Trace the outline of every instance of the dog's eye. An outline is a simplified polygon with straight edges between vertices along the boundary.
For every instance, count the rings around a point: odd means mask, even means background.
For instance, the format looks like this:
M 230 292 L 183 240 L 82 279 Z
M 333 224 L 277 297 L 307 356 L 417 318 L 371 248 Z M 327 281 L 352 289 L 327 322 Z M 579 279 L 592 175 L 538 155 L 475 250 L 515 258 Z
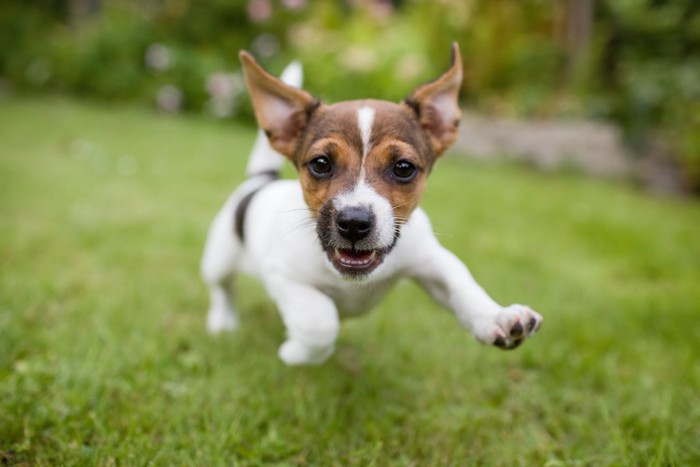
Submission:
M 393 165 L 392 172 L 394 179 L 402 183 L 407 183 L 413 180 L 417 173 L 417 169 L 415 165 L 405 160 L 399 160 Z
M 308 169 L 312 176 L 319 179 L 328 177 L 332 174 L 333 168 L 332 162 L 329 157 L 324 155 L 320 155 L 313 158 L 308 164 Z

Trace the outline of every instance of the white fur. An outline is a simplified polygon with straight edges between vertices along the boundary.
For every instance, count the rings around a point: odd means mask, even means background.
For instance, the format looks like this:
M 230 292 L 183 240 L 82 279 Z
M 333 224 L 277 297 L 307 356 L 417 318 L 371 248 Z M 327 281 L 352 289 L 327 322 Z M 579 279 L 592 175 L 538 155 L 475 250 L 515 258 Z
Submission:
M 284 164 L 285 160 L 284 156 L 272 150 L 268 139 L 262 130 L 258 130 L 258 132 L 254 147 L 246 169 L 247 176 L 251 176 L 265 172 L 279 171 Z
M 258 192 L 250 203 L 246 218 L 245 245 L 241 244 L 233 232 L 235 202 L 254 185 L 245 184 L 230 198 L 212 224 L 202 263 L 202 273 L 210 288 L 211 302 L 207 324 L 211 333 L 233 329 L 238 322 L 232 304 L 228 282 L 234 272 L 247 273 L 259 279 L 278 306 L 287 330 L 287 339 L 280 348 L 279 356 L 286 363 L 292 365 L 322 363 L 332 354 L 340 325 L 340 317 L 362 313 L 372 307 L 400 277 L 409 277 L 418 281 L 437 301 L 453 311 L 461 324 L 482 342 L 490 344 L 499 336 L 509 339 L 509 331 L 517 321 L 523 326 L 533 317 L 539 326 L 541 316 L 521 304 L 504 308 L 493 301 L 475 281 L 467 269 L 455 256 L 440 245 L 433 233 L 428 218 L 422 210 L 417 209 L 402 228 L 399 242 L 381 265 L 362 281 L 343 279 L 333 268 L 319 246 L 311 216 L 306 207 L 298 181 L 284 180 L 271 183 Z M 524 335 L 529 338 L 536 328 Z
M 341 194 L 334 199 L 335 210 L 339 212 L 348 207 L 360 207 L 367 208 L 374 214 L 376 229 L 371 239 L 375 248 L 384 248 L 390 246 L 393 242 L 395 221 L 392 207 L 388 200 L 377 193 L 365 180 L 362 173 L 358 182 L 352 190 Z
M 370 149 L 370 144 L 371 132 L 375 114 L 375 110 L 373 108 L 364 106 L 358 110 L 358 125 L 363 145 L 363 152 L 362 157 L 364 166 L 364 161 Z
M 285 83 L 296 88 L 301 88 L 303 84 L 303 69 L 300 61 L 294 60 L 285 68 L 280 76 L 280 80 Z
M 352 190 L 342 193 L 333 200 L 335 211 L 339 212 L 347 208 L 354 207 L 369 209 L 374 215 L 376 228 L 370 240 L 374 249 L 388 248 L 393 242 L 395 220 L 392 207 L 388 200 L 380 195 L 367 183 L 364 170 L 364 163 L 369 152 L 372 127 L 375 115 L 375 109 L 365 106 L 359 109 L 357 113 L 357 121 L 363 146 L 362 167 L 358 180 Z
M 254 175 L 269 170 L 279 170 L 283 160 L 269 145 L 265 137 L 260 135 L 247 171 L 252 177 L 230 196 L 211 225 L 201 265 L 202 275 L 210 290 L 210 305 L 206 326 L 211 333 L 232 330 L 239 324 L 232 301 L 232 279 L 235 273 L 245 273 L 258 278 L 277 305 L 287 330 L 287 339 L 279 348 L 279 357 L 289 365 L 320 364 L 331 355 L 340 329 L 340 318 L 362 313 L 373 307 L 398 279 L 406 277 L 416 280 L 440 303 L 452 311 L 462 326 L 472 332 L 479 341 L 488 344 L 498 343 L 509 347 L 536 333 L 542 319 L 540 315 L 523 305 L 500 306 L 478 285 L 462 262 L 438 243 L 425 212 L 417 208 L 401 228 L 401 235 L 393 249 L 376 269 L 360 280 L 346 280 L 333 266 L 320 246 L 313 219 L 304 201 L 299 181 L 281 180 L 263 186 L 248 205 L 243 243 L 234 232 L 235 207 L 245 195 L 265 184 L 268 179 Z M 363 144 L 363 167 L 354 188 L 334 199 L 336 210 L 354 206 L 370 208 L 375 216 L 375 228 L 371 242 L 376 249 L 390 246 L 394 240 L 395 221 L 391 204 L 365 181 L 364 160 L 369 153 L 375 110 L 364 106 L 358 110 L 357 122 Z M 287 75 L 290 84 L 301 84 L 300 74 L 292 67 Z M 519 326 L 523 333 L 512 333 Z

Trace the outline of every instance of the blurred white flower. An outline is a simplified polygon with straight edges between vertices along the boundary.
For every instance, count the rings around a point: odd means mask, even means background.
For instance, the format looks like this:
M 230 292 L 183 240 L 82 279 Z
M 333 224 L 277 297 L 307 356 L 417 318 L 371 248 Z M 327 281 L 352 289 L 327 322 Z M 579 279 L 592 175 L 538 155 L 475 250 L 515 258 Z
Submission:
M 219 118 L 223 118 L 235 115 L 239 108 L 240 102 L 236 99 L 228 99 L 220 98 L 218 99 L 210 98 L 208 102 L 208 108 L 211 114 Z
M 239 104 L 239 98 L 244 89 L 244 81 L 241 73 L 232 73 L 218 72 L 209 76 L 206 83 L 206 89 L 210 97 L 208 103 L 208 107 L 211 113 L 218 117 L 226 117 L 232 115 L 238 110 Z
M 287 35 L 288 40 L 295 46 L 300 47 L 308 46 L 308 44 L 315 44 L 316 33 L 318 29 L 308 24 L 301 23 L 299 24 L 291 25 L 288 30 Z
M 252 51 L 263 58 L 269 58 L 280 50 L 280 44 L 279 40 L 275 35 L 268 33 L 264 33 L 257 36 L 253 41 L 251 45 Z
M 272 8 L 271 4 L 269 0 L 250 0 L 248 4 L 247 10 L 249 19 L 254 22 L 260 22 L 264 21 L 268 19 L 272 12 Z
M 210 96 L 215 97 L 233 97 L 241 93 L 244 87 L 243 76 L 239 73 L 233 73 L 217 72 L 209 76 L 207 80 L 206 89 Z
M 282 0 L 281 2 L 284 7 L 291 10 L 295 10 L 303 8 L 307 5 L 307 0 Z
M 145 62 L 148 68 L 158 71 L 162 71 L 167 70 L 171 63 L 171 53 L 168 47 L 159 43 L 153 43 L 147 49 L 145 55 Z
M 409 54 L 402 57 L 397 66 L 395 73 L 397 79 L 406 82 L 412 82 L 419 78 L 426 68 L 426 60 L 422 55 L 416 54 Z
M 377 57 L 375 52 L 371 49 L 358 46 L 354 46 L 349 48 L 345 54 L 341 54 L 339 59 L 341 63 L 347 70 L 361 72 L 367 72 L 373 70 L 377 64 Z
M 382 20 L 390 17 L 393 12 L 393 6 L 391 0 L 373 0 L 365 3 L 365 7 L 370 14 L 377 20 Z
M 167 112 L 176 112 L 180 110 L 183 102 L 183 92 L 176 86 L 168 84 L 161 87 L 158 91 L 156 97 L 156 101 L 159 108 Z

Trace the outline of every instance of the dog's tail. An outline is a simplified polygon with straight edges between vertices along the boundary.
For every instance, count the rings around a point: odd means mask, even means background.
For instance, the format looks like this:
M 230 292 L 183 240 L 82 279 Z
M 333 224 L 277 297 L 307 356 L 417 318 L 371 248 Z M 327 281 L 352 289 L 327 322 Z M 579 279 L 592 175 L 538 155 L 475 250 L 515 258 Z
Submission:
M 258 130 L 258 135 L 249 160 L 246 171 L 249 178 L 261 174 L 268 174 L 277 175 L 285 162 L 285 158 L 271 147 L 267 137 L 262 130 Z M 292 61 L 285 69 L 280 77 L 283 82 L 291 86 L 299 88 L 302 86 L 303 78 L 303 72 L 301 64 L 297 61 Z

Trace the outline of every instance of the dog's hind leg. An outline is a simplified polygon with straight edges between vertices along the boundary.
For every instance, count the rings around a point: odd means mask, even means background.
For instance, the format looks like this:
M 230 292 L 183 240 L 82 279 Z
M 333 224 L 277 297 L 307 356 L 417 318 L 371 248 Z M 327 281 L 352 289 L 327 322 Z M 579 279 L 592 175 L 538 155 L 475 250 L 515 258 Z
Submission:
M 238 268 L 242 247 L 234 232 L 233 223 L 235 201 L 233 195 L 226 203 L 224 207 L 213 221 L 209 231 L 201 263 L 201 274 L 209 289 L 210 303 L 207 318 L 207 330 L 213 334 L 233 330 L 237 327 L 238 319 L 232 301 L 233 277 Z

